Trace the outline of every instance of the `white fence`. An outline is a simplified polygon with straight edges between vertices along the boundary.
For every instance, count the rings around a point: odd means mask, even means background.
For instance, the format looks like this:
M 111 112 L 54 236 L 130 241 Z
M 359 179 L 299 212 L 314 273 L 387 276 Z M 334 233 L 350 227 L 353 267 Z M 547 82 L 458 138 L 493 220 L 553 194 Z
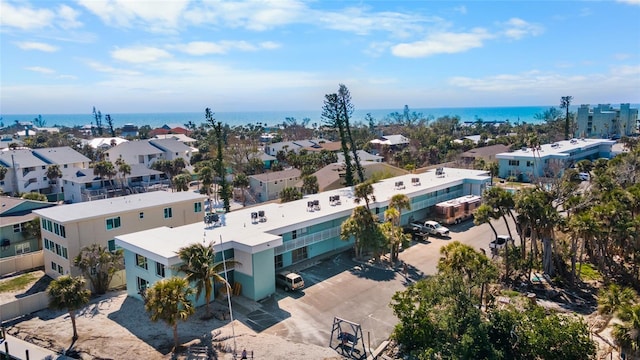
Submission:
M 44 266 L 44 261 L 43 250 L 34 252 L 15 256 L 6 258 L 0 259 L 0 276 L 2 276 L 13 273 L 17 272 L 36 268 Z
M 27 314 L 47 308 L 49 303 L 49 295 L 45 292 L 40 292 L 35 294 L 23 297 L 7 303 L 0 304 L 0 321 L 6 321 Z

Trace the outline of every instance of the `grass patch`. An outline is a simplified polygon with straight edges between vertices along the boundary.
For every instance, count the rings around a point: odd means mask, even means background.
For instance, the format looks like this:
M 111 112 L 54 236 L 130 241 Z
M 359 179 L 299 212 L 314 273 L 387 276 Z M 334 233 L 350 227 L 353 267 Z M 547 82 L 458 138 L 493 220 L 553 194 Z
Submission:
M 9 292 L 15 291 L 23 289 L 29 285 L 29 284 L 38 279 L 35 275 L 31 273 L 27 273 L 11 279 L 4 281 L 0 282 L 0 293 Z
M 598 270 L 594 268 L 591 264 L 587 263 L 583 263 L 582 266 L 578 275 L 584 280 L 594 281 L 598 280 L 602 280 L 602 277 Z M 579 268 L 579 264 L 577 267 Z
M 508 297 L 511 298 L 515 297 L 520 296 L 520 292 L 514 290 L 510 290 L 506 289 L 508 290 L 502 290 L 501 292 L 503 295 Z

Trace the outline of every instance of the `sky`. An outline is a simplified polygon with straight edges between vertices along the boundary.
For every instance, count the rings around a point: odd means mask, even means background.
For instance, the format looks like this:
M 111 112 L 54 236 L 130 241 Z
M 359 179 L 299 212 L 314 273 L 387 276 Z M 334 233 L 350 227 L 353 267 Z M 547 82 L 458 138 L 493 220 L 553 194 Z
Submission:
M 0 0 L 0 114 L 60 114 L 89 113 L 94 106 L 107 113 L 201 112 L 205 107 L 224 112 L 241 111 L 321 110 L 325 95 L 337 92 L 340 83 L 347 85 L 355 108 L 366 109 L 455 107 L 559 105 L 561 96 L 573 96 L 573 104 L 640 103 L 640 0 L 604 1 L 407 1 L 187 0 L 157 1 L 128 0 L 28 1 Z

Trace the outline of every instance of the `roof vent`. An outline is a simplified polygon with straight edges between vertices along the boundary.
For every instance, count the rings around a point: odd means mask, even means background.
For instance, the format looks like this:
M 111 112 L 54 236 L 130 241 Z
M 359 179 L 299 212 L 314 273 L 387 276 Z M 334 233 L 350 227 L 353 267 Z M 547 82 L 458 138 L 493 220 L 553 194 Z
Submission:
M 334 196 L 330 196 L 330 205 L 332 206 L 341 205 L 340 195 L 336 195 Z
M 438 167 L 440 168 L 436 168 L 436 176 L 439 177 L 443 177 L 445 176 L 444 169 L 443 167 Z
M 403 181 L 396 181 L 395 184 L 395 189 L 397 190 L 401 189 L 405 189 L 405 187 Z
M 421 185 L 420 184 L 420 178 L 416 177 L 412 178 L 411 181 L 412 185 L 417 186 Z

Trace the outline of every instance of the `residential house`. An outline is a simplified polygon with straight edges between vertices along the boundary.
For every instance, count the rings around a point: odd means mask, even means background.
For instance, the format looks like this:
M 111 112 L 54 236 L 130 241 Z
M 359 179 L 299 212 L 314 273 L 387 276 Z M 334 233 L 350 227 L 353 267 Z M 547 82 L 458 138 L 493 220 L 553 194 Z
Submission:
M 287 187 L 294 187 L 300 178 L 301 172 L 299 169 L 292 168 L 286 170 L 257 174 L 249 176 L 249 187 L 250 191 L 254 196 L 258 202 L 263 202 L 278 199 L 282 190 Z
M 188 166 L 194 149 L 177 140 L 173 139 L 159 139 L 157 140 L 140 140 L 125 142 L 109 149 L 105 152 L 107 161 L 114 163 L 120 158 L 126 163 L 130 165 L 137 164 L 143 164 L 148 167 L 151 167 L 155 161 L 162 160 L 172 160 L 178 158 L 182 158 Z
M 272 156 L 277 156 L 280 151 L 288 152 L 289 151 L 293 151 L 297 153 L 304 148 L 309 148 L 309 147 L 318 149 L 318 151 L 322 149 L 321 142 L 327 142 L 323 139 L 312 139 L 310 140 L 301 140 L 281 142 L 269 144 L 265 145 L 265 153 L 266 153 Z
M 156 191 L 106 199 L 58 206 L 54 208 L 35 210 L 34 213 L 40 217 L 44 257 L 45 273 L 54 279 L 61 275 L 80 275 L 79 269 L 73 265 L 73 260 L 84 248 L 96 243 L 112 251 L 116 250 L 115 237 L 123 234 L 127 234 L 160 227 L 172 228 L 203 221 L 205 196 L 192 192 L 174 192 Z M 156 246 L 162 246 L 159 238 Z
M 525 147 L 516 151 L 500 153 L 495 156 L 499 164 L 499 177 L 504 178 L 514 177 L 517 181 L 526 182 L 531 182 L 538 178 L 561 176 L 565 169 L 570 167 L 582 159 L 594 160 L 600 158 L 610 158 L 612 153 L 613 140 L 595 139 L 571 139 L 543 145 L 537 148 Z
M 380 163 L 384 161 L 384 157 L 372 154 L 371 154 L 363 150 L 357 150 L 356 153 L 361 164 L 365 163 L 372 162 Z M 337 152 L 337 163 L 342 163 L 343 165 L 345 161 L 344 158 L 344 152 Z M 353 156 L 352 152 L 349 152 L 349 155 Z M 355 162 L 355 159 L 351 159 L 352 162 Z
M 41 192 L 56 191 L 58 186 L 58 180 L 52 181 L 46 177 L 47 169 L 52 165 L 57 165 L 62 170 L 70 167 L 87 168 L 91 160 L 71 148 L 65 147 L 33 149 L 20 148 L 18 149 L 8 149 L 0 152 L 0 164 L 8 169 L 4 181 L 0 181 L 0 185 L 6 193 Z
M 196 143 L 196 139 L 194 139 L 190 137 L 185 134 L 176 134 L 170 133 L 168 134 L 159 134 L 154 136 L 154 139 L 174 139 L 190 146 L 192 146 Z
M 29 223 L 38 217 L 32 211 L 38 209 L 48 208 L 57 205 L 53 203 L 29 200 L 5 196 L 0 196 L 0 258 L 5 258 L 37 251 L 42 250 L 42 246 L 41 239 L 28 231 L 29 227 Z
M 577 126 L 575 136 L 579 138 L 619 138 L 622 136 L 629 136 L 638 132 L 638 108 L 631 108 L 629 103 L 622 103 L 619 109 L 615 109 L 609 104 L 600 104 L 592 108 L 587 104 L 583 104 L 578 108 L 576 120 Z
M 319 192 L 334 190 L 344 187 L 345 166 L 344 163 L 338 163 L 330 164 L 320 169 L 313 174 L 317 179 L 319 187 Z M 379 162 L 363 162 L 362 165 L 365 178 L 370 178 L 377 174 L 390 174 L 393 176 L 398 176 L 408 174 L 409 171 L 393 166 L 387 163 Z M 295 184 L 295 188 L 301 188 L 303 183 L 302 180 Z
M 230 282 L 240 284 L 241 295 L 255 301 L 266 298 L 275 293 L 275 273 L 290 268 L 312 259 L 322 258 L 333 252 L 345 250 L 353 246 L 353 240 L 343 241 L 340 236 L 341 225 L 358 205 L 354 200 L 353 188 L 341 188 L 331 191 L 307 196 L 300 200 L 284 203 L 270 203 L 237 210 L 224 215 L 224 221 L 200 222 L 173 228 L 167 226 L 134 233 L 115 236 L 115 244 L 124 249 L 126 269 L 127 295 L 140 299 L 140 290 L 152 285 L 159 280 L 178 274 L 175 269 L 182 262 L 177 255 L 179 249 L 195 243 L 213 244 L 217 260 L 225 259 L 235 261 L 236 265 L 225 273 Z M 437 203 L 466 195 L 481 195 L 491 178 L 483 171 L 446 168 L 440 173 L 434 170 L 419 174 L 409 174 L 382 180 L 373 185 L 376 200 L 369 204 L 377 218 L 382 219 L 393 195 L 405 193 L 411 200 L 411 209 L 402 211 L 401 224 L 406 224 L 412 219 L 423 219 L 431 213 Z M 204 300 L 200 297 L 196 305 L 203 304 Z
M 475 148 L 465 152 L 460 155 L 462 161 L 467 165 L 473 165 L 476 160 L 482 160 L 486 163 L 497 162 L 496 155 L 500 153 L 508 152 L 510 147 L 502 144 L 493 145 Z
M 82 140 L 82 143 L 89 146 L 94 149 L 101 150 L 106 150 L 113 147 L 125 142 L 129 141 L 121 137 L 99 137 L 97 138 L 93 138 L 89 140 Z
M 402 135 L 396 134 L 398 135 L 384 135 L 370 141 L 372 148 L 372 152 L 377 155 L 378 154 L 385 154 L 389 151 L 393 151 L 400 150 L 406 147 L 411 142 L 408 138 Z
M 138 128 L 135 124 L 129 123 L 123 126 L 120 130 L 122 138 L 123 137 L 133 137 L 131 138 L 138 136 Z

